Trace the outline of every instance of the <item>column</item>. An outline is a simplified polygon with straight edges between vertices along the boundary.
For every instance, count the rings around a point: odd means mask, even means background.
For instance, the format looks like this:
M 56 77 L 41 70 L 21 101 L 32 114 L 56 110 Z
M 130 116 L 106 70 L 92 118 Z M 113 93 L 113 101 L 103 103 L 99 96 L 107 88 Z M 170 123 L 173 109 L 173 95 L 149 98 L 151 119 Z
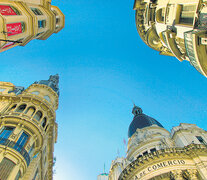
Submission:
M 197 173 L 198 173 L 196 169 L 188 169 L 187 172 L 190 179 L 191 180 L 197 180 L 198 178 L 197 177 Z
M 172 176 L 175 180 L 183 180 L 183 174 L 182 170 L 173 170 L 172 172 L 171 170 Z

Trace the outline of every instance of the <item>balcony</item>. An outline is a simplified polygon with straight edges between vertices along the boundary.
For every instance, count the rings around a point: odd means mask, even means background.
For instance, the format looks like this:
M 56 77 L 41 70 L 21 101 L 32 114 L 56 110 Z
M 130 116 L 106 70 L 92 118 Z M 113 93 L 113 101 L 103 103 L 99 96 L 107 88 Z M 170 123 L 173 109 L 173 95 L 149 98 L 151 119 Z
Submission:
M 4 145 L 5 146 L 13 149 L 20 153 L 24 158 L 27 164 L 28 167 L 30 163 L 30 157 L 26 150 L 25 151 L 24 147 L 20 146 L 17 142 L 16 144 L 15 142 L 4 138 L 0 138 L 0 145 Z

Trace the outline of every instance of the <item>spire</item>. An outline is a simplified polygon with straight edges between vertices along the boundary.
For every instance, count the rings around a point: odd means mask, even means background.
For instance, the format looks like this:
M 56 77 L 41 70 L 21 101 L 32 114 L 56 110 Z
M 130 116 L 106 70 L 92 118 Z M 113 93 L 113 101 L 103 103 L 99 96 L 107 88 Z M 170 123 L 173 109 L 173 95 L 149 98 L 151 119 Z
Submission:
M 59 81 L 59 75 L 57 74 L 55 75 L 50 75 L 49 80 L 42 80 L 34 82 L 34 84 L 43 84 L 48 86 L 54 90 L 58 95 L 59 97 L 59 85 L 58 87 Z

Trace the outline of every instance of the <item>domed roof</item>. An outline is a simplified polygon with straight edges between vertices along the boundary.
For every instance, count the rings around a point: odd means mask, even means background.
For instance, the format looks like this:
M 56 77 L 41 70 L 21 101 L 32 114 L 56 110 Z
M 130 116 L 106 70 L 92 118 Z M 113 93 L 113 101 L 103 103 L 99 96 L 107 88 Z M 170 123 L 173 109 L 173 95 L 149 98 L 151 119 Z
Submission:
M 148 116 L 142 112 L 142 109 L 136 106 L 135 105 L 132 111 L 132 112 L 134 115 L 133 121 L 131 123 L 128 130 L 128 136 L 129 138 L 135 133 L 137 129 L 140 129 L 154 125 L 156 125 L 163 128 L 163 127 L 158 121 L 153 118 L 149 116 Z

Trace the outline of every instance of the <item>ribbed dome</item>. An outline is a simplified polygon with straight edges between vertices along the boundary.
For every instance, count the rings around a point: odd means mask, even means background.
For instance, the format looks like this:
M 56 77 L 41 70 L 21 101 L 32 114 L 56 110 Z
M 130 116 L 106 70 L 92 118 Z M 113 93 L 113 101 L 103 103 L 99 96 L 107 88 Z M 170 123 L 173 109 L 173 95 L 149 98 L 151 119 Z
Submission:
M 138 129 L 140 129 L 154 125 L 156 125 L 163 128 L 163 127 L 158 121 L 153 118 L 148 116 L 143 113 L 142 114 L 142 109 L 136 106 L 135 105 L 132 111 L 132 112 L 134 115 L 133 121 L 131 123 L 129 127 L 128 134 L 129 139 L 136 131 Z

